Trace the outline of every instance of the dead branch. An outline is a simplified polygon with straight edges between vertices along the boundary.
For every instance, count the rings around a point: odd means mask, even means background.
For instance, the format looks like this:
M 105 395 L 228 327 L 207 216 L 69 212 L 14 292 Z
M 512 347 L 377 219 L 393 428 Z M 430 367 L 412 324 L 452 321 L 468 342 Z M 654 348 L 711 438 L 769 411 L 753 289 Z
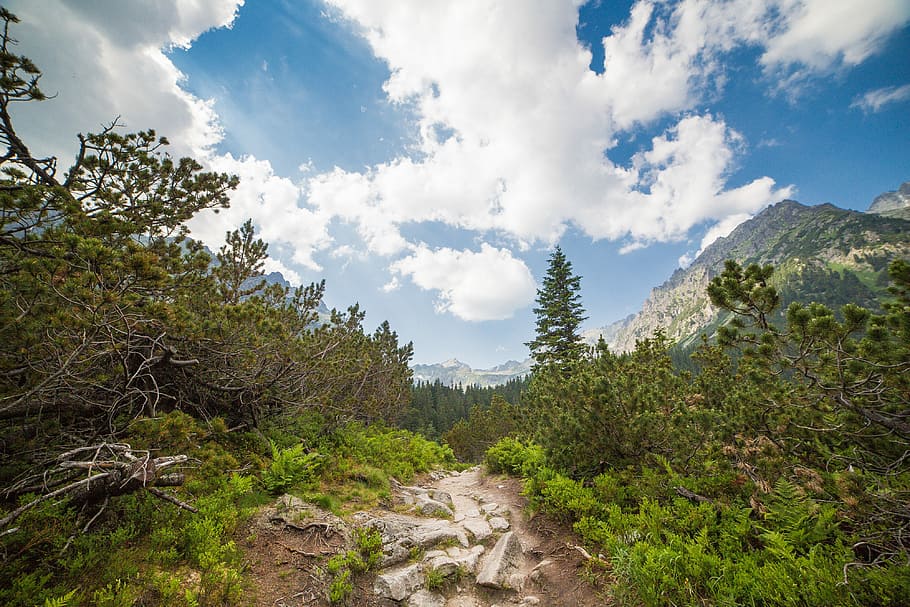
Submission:
M 152 458 L 150 451 L 134 450 L 130 445 L 121 443 L 102 443 L 97 445 L 82 447 L 68 451 L 56 457 L 48 469 L 31 479 L 40 479 L 42 487 L 57 486 L 63 478 L 63 486 L 51 491 L 12 511 L 0 520 L 0 528 L 7 526 L 24 513 L 46 501 L 57 498 L 67 498 L 75 505 L 83 505 L 105 502 L 113 497 L 140 490 L 147 490 L 157 497 L 194 513 L 197 509 L 154 487 L 181 486 L 185 480 L 182 473 L 162 473 L 169 468 L 188 461 L 188 456 L 180 455 Z

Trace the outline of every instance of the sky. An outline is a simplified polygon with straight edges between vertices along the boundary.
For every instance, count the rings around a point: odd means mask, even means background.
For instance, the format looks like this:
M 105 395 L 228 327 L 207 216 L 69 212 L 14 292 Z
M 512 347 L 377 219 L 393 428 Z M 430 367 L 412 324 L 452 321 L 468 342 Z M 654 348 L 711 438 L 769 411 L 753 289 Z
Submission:
M 787 199 L 865 211 L 874 197 L 910 179 L 910 0 L 638 0 L 152 0 L 7 0 L 3 4 L 23 20 L 14 30 L 19 51 L 43 69 L 42 88 L 52 99 L 13 108 L 14 122 L 35 155 L 56 155 L 63 172 L 76 152 L 76 133 L 95 132 L 118 117 L 125 131 L 153 128 L 170 139 L 172 156 L 194 156 L 208 169 L 236 174 L 242 179 L 228 211 L 200 214 L 188 224 L 194 236 L 216 251 L 226 235 L 250 217 L 272 254 L 267 267 L 297 284 L 326 279 L 326 304 L 341 309 L 357 302 L 367 311 L 367 331 L 387 320 L 403 341 L 414 341 L 416 364 L 457 358 L 479 369 L 526 357 L 534 331 L 534 299 L 554 246 L 561 246 L 580 277 L 588 328 L 603 326 L 639 310 L 649 291 L 696 257 L 700 250 L 770 204 Z

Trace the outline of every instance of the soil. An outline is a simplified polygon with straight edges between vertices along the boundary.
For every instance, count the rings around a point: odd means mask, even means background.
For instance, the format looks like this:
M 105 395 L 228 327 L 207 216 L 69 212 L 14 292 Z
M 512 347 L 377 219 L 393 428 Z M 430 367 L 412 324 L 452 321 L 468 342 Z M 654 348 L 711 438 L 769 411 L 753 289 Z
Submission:
M 511 529 L 518 535 L 525 555 L 522 573 L 528 575 L 537 566 L 537 571 L 528 580 L 520 593 L 487 589 L 463 580 L 444 589 L 448 599 L 445 607 L 490 607 L 494 605 L 529 605 L 594 607 L 612 604 L 605 592 L 611 579 L 606 563 L 597 558 L 589 558 L 577 546 L 578 539 L 567 526 L 543 514 L 528 515 L 527 499 L 521 495 L 521 482 L 514 478 L 485 475 L 479 467 L 460 474 L 436 475 L 422 479 L 418 484 L 429 489 L 439 489 L 450 494 L 454 503 L 455 521 L 459 520 L 459 513 L 477 508 L 478 504 L 499 504 L 498 512 L 507 511 Z M 295 607 L 328 606 L 327 589 L 330 578 L 325 572 L 325 565 L 330 556 L 345 549 L 345 537 L 325 527 L 307 527 L 305 523 L 284 529 L 264 529 L 252 522 L 238 542 L 245 554 L 254 603 L 258 607 Z M 392 607 L 403 604 L 376 597 L 372 591 L 374 574 L 367 573 L 354 577 L 354 595 L 346 604 L 359 607 L 374 606 Z M 369 513 L 379 518 L 389 512 L 377 509 Z

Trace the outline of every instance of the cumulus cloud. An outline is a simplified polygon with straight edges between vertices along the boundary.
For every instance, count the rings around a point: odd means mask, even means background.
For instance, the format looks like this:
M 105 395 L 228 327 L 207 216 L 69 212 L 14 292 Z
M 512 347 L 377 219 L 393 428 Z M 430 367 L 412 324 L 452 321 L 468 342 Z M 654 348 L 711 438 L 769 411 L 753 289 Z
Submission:
M 38 104 L 24 104 L 13 108 L 18 129 L 33 146 L 32 153 L 57 156 L 63 170 L 77 150 L 76 132 L 95 132 L 118 117 L 125 131 L 155 127 L 173 143 L 167 151 L 174 156 L 192 155 L 204 162 L 209 169 L 241 176 L 241 186 L 233 193 L 231 208 L 217 214 L 209 212 L 198 215 L 190 224 L 194 236 L 216 251 L 227 233 L 252 217 L 264 241 L 291 247 L 293 262 L 310 269 L 321 269 L 312 255 L 330 242 L 325 219 L 303 206 L 301 186 L 274 174 L 270 162 L 250 157 L 217 156 L 212 150 L 223 134 L 211 101 L 195 97 L 182 88 L 184 77 L 164 53 L 172 46 L 188 47 L 203 31 L 231 25 L 243 0 L 134 2 L 118 3 L 115 9 L 103 3 L 48 0 L 40 3 L 17 0 L 7 5 L 23 21 L 17 26 L 16 37 L 22 41 L 18 51 L 31 57 L 43 70 L 42 89 L 57 98 Z M 281 271 L 291 282 L 300 283 L 299 273 L 277 260 L 270 260 L 269 269 Z
M 193 96 L 180 87 L 184 77 L 164 54 L 170 47 L 187 45 L 210 28 L 230 26 L 243 0 L 132 2 L 117 3 L 46 1 L 13 0 L 4 4 L 22 20 L 14 33 L 21 43 L 17 51 L 31 57 L 43 71 L 42 88 L 46 94 L 58 97 L 39 104 L 21 104 L 13 109 L 17 126 L 32 144 L 34 154 L 58 156 L 62 167 L 67 166 L 77 150 L 76 132 L 95 132 L 118 117 L 128 130 L 157 128 L 172 141 L 172 155 L 198 155 L 221 140 L 221 132 L 211 103 Z
M 416 139 L 408 153 L 360 171 L 337 169 L 319 173 L 310 162 L 301 165 L 301 183 L 275 174 L 267 159 L 215 155 L 213 149 L 223 136 L 212 102 L 192 96 L 182 88 L 184 77 L 166 55 L 167 48 L 186 47 L 209 28 L 230 27 L 243 0 L 167 0 L 116 3 L 12 0 L 6 6 L 24 19 L 16 34 L 24 41 L 21 50 L 45 70 L 44 89 L 58 99 L 14 108 L 16 122 L 37 153 L 73 157 L 76 131 L 95 131 L 118 115 L 130 130 L 156 126 L 174 142 L 172 154 L 200 156 L 213 169 L 239 174 L 243 180 L 228 212 L 200 215 L 190 228 L 212 248 L 249 216 L 257 224 L 261 237 L 290 252 L 284 263 L 318 270 L 318 252 L 350 259 L 355 249 L 332 241 L 333 221 L 353 226 L 369 253 L 390 262 L 391 288 L 406 278 L 422 288 L 439 292 L 438 309 L 466 319 L 504 318 L 534 297 L 528 268 L 512 253 L 540 243 L 553 244 L 571 227 L 595 239 L 622 239 L 626 251 L 654 242 L 685 239 L 696 226 L 712 226 L 702 243 L 792 192 L 765 175 L 734 184 L 729 180 L 748 144 L 723 119 L 698 110 L 702 101 L 724 90 L 724 54 L 745 47 L 756 48 L 771 87 L 783 87 L 811 75 L 858 64 L 876 52 L 887 37 L 910 19 L 909 0 L 816 0 L 636 1 L 628 18 L 602 40 L 605 56 L 602 74 L 589 70 L 592 54 L 576 39 L 579 0 L 501 0 L 494 2 L 427 2 L 423 0 L 328 0 L 333 18 L 348 24 L 389 68 L 384 94 L 414 115 Z M 434 221 L 510 247 L 462 251 L 407 242 L 402 227 Z M 669 126 L 627 164 L 610 159 L 617 140 L 668 118 Z M 869 112 L 908 97 L 907 86 L 871 92 L 853 104 Z M 486 263 L 507 278 L 487 288 L 474 288 Z
M 897 87 L 885 87 L 869 91 L 860 97 L 854 100 L 850 107 L 858 108 L 867 113 L 872 113 L 879 112 L 884 106 L 895 103 L 899 103 L 910 99 L 910 84 Z
M 515 310 L 531 303 L 536 293 L 536 284 L 527 266 L 507 249 L 499 249 L 483 242 L 480 251 L 441 248 L 433 249 L 422 243 L 412 249 L 411 254 L 391 264 L 393 279 L 388 288 L 396 289 L 398 276 L 409 277 L 420 289 L 437 291 L 436 309 L 440 312 L 447 312 L 461 319 L 469 321 L 499 320 L 511 317 Z
M 247 219 L 252 219 L 257 228 L 257 236 L 274 245 L 287 245 L 292 252 L 291 257 L 295 263 L 313 270 L 320 270 L 321 266 L 314 260 L 314 253 L 327 247 L 332 242 L 327 229 L 328 218 L 311 209 L 301 206 L 303 192 L 302 187 L 289 179 L 275 174 L 269 162 L 248 156 L 238 159 L 227 153 L 226 155 L 210 157 L 208 164 L 212 170 L 237 175 L 240 179 L 240 185 L 232 195 L 230 208 L 216 212 L 208 211 L 198 214 L 188 224 L 194 237 L 214 248 L 223 242 L 225 233 L 235 229 Z
M 778 0 L 768 4 L 780 14 L 772 29 L 761 59 L 762 64 L 771 69 L 796 67 L 797 72 L 803 73 L 807 70 L 827 70 L 841 63 L 846 66 L 855 66 L 877 51 L 886 37 L 901 27 L 910 19 L 910 3 L 905 0 L 866 0 L 859 2 L 852 0 Z

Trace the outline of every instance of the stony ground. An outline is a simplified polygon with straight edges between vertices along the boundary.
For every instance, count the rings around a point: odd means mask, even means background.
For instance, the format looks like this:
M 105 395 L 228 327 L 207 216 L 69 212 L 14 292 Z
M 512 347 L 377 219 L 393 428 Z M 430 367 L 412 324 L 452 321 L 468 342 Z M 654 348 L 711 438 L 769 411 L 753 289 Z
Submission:
M 516 479 L 486 476 L 479 467 L 459 473 L 435 473 L 416 486 L 393 485 L 394 503 L 390 508 L 356 513 L 347 522 L 287 495 L 255 518 L 242 545 L 247 555 L 258 607 L 293 607 L 329 604 L 326 591 L 330 578 L 325 571 L 326 558 L 350 546 L 353 527 L 378 529 L 383 539 L 383 561 L 378 571 L 354 577 L 354 593 L 348 605 L 430 607 L 484 607 L 514 605 L 589 606 L 610 604 L 599 589 L 610 577 L 602 562 L 576 547 L 571 531 L 542 515 L 529 517 Z

